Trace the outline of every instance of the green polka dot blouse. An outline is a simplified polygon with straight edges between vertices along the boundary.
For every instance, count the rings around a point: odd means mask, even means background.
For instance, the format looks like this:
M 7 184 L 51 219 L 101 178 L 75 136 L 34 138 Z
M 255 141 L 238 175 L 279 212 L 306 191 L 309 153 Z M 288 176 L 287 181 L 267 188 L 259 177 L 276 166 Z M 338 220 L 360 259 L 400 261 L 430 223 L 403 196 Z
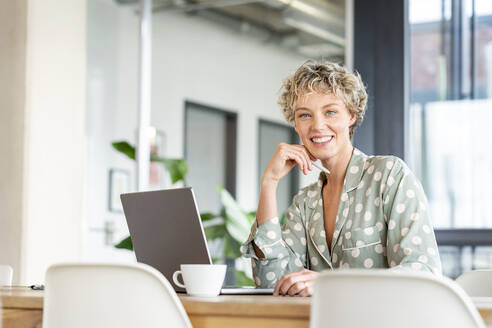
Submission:
M 315 271 L 344 268 L 391 268 L 391 270 L 409 270 L 428 271 L 441 275 L 441 265 L 433 229 L 430 222 L 427 201 L 421 184 L 402 160 L 393 156 L 367 156 L 355 148 L 347 170 L 337 214 L 335 228 L 330 251 L 327 244 L 324 226 L 321 188 L 325 177 L 321 172 L 319 181 L 300 190 L 287 210 L 286 223 L 281 228 L 278 217 L 270 219 L 259 227 L 255 221 L 249 238 L 241 247 L 242 254 L 252 259 L 253 275 L 257 286 L 265 288 L 274 287 L 279 278 L 285 274 L 306 268 Z M 252 246 L 253 241 L 266 257 L 262 260 L 257 257 Z

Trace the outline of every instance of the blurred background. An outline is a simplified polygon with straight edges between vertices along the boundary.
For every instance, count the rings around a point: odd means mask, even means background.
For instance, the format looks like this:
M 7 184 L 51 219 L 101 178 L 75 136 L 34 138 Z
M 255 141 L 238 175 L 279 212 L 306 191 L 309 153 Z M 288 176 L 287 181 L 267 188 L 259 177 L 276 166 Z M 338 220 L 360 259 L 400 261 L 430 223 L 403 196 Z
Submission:
M 492 2 L 485 0 L 153 0 L 151 18 L 151 127 L 146 132 L 154 161 L 149 166 L 147 189 L 193 186 L 205 226 L 214 257 L 249 273 L 249 261 L 236 260 L 238 237 L 227 233 L 227 222 L 254 218 L 262 172 L 279 142 L 298 142 L 295 132 L 284 120 L 277 103 L 281 81 L 307 59 L 324 59 L 342 63 L 360 72 L 371 96 L 365 121 L 355 136 L 354 145 L 368 154 L 394 154 L 403 158 L 422 181 L 427 194 L 446 276 L 455 277 L 466 270 L 492 267 L 492 173 L 492 21 Z M 33 283 L 42 281 L 46 267 L 57 260 L 135 260 L 131 251 L 114 247 L 129 235 L 118 194 L 137 190 L 137 172 L 134 151 L 138 141 L 139 94 L 140 80 L 139 62 L 141 11 L 138 0 L 105 0 L 41 1 L 2 2 L 0 13 L 0 107 L 0 182 L 0 262 L 14 266 L 14 282 Z M 318 171 L 304 177 L 293 171 L 282 183 L 277 194 L 280 212 L 285 210 L 298 189 L 316 180 Z M 245 217 L 231 218 L 227 209 L 240 206 Z

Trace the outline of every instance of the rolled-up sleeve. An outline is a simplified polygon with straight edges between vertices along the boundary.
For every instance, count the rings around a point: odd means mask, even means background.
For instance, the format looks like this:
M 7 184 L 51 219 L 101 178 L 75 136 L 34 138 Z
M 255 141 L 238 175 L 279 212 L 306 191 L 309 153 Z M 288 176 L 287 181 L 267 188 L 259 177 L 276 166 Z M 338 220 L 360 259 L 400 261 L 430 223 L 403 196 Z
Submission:
M 298 202 L 302 193 L 296 196 L 292 204 L 288 209 L 286 213 L 286 223 L 281 227 L 278 217 L 275 217 L 258 226 L 257 221 L 253 224 L 249 238 L 241 247 L 241 251 L 244 256 L 252 259 L 253 274 L 256 285 L 263 288 L 272 288 L 284 274 L 301 270 L 302 268 L 306 267 L 306 233 L 305 224 L 301 214 Z M 261 250 L 265 257 L 261 259 L 256 255 L 253 245 L 253 243 Z
M 411 270 L 426 271 L 441 275 L 441 264 L 433 228 L 430 220 L 427 200 L 420 182 L 408 168 L 403 161 L 397 159 L 388 177 L 383 194 L 383 206 L 385 218 L 387 225 L 387 258 L 389 267 L 395 270 Z

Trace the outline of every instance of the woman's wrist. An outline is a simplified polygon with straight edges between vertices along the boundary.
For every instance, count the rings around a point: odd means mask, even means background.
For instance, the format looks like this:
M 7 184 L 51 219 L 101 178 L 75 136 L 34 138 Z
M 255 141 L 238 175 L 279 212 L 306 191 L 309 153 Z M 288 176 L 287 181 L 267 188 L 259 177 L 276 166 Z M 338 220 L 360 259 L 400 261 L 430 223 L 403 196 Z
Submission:
M 263 175 L 261 182 L 260 187 L 262 190 L 265 189 L 276 189 L 278 185 L 279 180 L 270 177 L 264 176 Z

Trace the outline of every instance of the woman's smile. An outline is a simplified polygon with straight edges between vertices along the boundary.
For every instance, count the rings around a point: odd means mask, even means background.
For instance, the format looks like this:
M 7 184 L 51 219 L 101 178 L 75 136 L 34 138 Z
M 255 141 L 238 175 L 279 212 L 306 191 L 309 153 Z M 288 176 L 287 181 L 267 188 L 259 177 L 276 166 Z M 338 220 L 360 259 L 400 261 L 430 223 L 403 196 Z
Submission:
M 325 147 L 332 143 L 333 140 L 334 142 L 334 137 L 333 135 L 325 136 L 315 136 L 309 139 L 314 146 L 315 147 L 321 147 L 319 148 Z

